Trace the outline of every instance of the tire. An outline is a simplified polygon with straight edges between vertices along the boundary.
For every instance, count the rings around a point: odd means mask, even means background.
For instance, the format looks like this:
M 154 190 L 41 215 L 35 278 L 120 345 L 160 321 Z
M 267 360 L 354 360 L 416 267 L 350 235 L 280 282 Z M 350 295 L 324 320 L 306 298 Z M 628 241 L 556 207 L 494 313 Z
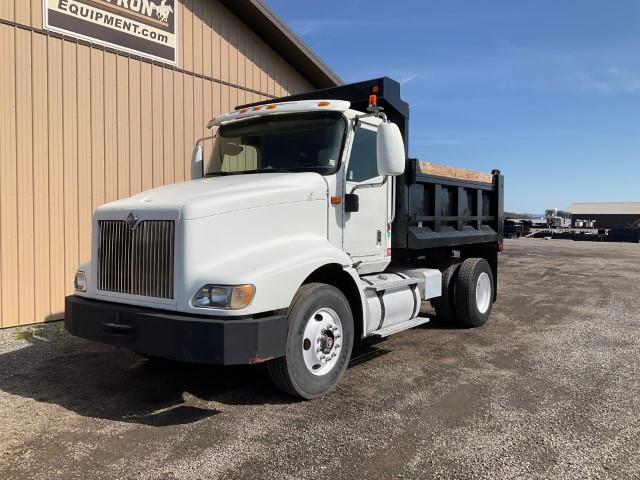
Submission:
M 287 311 L 289 325 L 285 356 L 271 361 L 267 365 L 270 376 L 276 387 L 288 394 L 304 399 L 311 399 L 319 397 L 333 390 L 342 378 L 350 360 L 354 339 L 353 316 L 348 302 L 343 293 L 333 286 L 317 283 L 313 283 L 301 286 Z
M 448 261 L 441 267 L 442 271 L 442 291 L 441 296 L 434 299 L 431 302 L 438 319 L 448 324 L 457 324 L 458 320 L 455 307 L 454 292 L 455 283 L 461 263 L 457 259 L 453 259 Z
M 494 295 L 494 283 L 493 274 L 488 262 L 482 258 L 470 258 L 465 260 L 461 265 L 455 283 L 454 293 L 455 301 L 455 306 L 459 322 L 463 327 L 479 327 L 485 324 L 490 317 Z

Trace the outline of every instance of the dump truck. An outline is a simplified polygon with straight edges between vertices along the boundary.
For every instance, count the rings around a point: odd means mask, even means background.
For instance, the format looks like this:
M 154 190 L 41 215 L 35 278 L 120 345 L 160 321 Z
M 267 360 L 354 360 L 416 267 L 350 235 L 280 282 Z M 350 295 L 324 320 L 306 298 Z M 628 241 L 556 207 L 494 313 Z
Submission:
M 192 160 L 197 179 L 153 189 L 101 206 L 94 212 L 91 261 L 80 265 L 74 279 L 74 294 L 66 297 L 65 326 L 75 336 L 122 347 L 152 358 L 220 365 L 265 363 L 276 387 L 296 397 L 312 399 L 335 389 L 349 364 L 354 345 L 383 338 L 430 321 L 422 306 L 430 301 L 439 320 L 463 327 L 480 327 L 488 321 L 497 294 L 498 260 L 503 238 L 503 177 L 498 170 L 482 173 L 425 162 L 408 157 L 409 105 L 401 99 L 399 83 L 386 77 L 237 107 L 210 121 L 212 151 L 205 153 L 204 140 L 197 143 Z

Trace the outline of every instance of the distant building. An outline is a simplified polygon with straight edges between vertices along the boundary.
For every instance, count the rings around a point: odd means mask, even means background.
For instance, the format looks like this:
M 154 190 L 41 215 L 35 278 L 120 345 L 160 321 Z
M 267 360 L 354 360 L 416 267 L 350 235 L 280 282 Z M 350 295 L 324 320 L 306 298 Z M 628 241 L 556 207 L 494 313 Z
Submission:
M 640 202 L 611 202 L 607 203 L 572 203 L 569 207 L 569 211 L 572 215 L 572 226 L 576 228 L 576 222 L 595 220 L 595 228 L 602 228 L 606 229 L 628 225 L 635 226 L 640 226 Z

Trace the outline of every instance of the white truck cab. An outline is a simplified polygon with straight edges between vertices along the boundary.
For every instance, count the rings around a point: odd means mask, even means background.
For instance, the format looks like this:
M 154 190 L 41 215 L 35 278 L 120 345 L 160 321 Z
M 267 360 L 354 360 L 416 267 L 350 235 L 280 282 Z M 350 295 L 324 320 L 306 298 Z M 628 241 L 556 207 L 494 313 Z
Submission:
M 91 262 L 80 266 L 75 281 L 75 294 L 66 299 L 66 328 L 74 335 L 129 348 L 142 354 L 192 362 L 227 364 L 267 362 L 273 382 L 284 391 L 303 398 L 314 398 L 335 388 L 348 364 L 354 342 L 388 335 L 429 321 L 420 315 L 421 301 L 433 299 L 441 316 L 477 327 L 487 320 L 495 296 L 497 272 L 490 255 L 482 255 L 488 245 L 501 243 L 501 231 L 487 228 L 481 216 L 467 221 L 475 224 L 474 235 L 459 229 L 463 242 L 440 242 L 453 235 L 440 226 L 434 248 L 399 248 L 397 260 L 393 236 L 394 222 L 409 232 L 405 209 L 398 208 L 398 177 L 406 194 L 408 160 L 401 128 L 387 118 L 376 100 L 383 84 L 389 92 L 395 85 L 388 79 L 372 82 L 368 108 L 356 110 L 348 100 L 325 97 L 281 100 L 241 107 L 210 121 L 214 144 L 205 159 L 202 141 L 197 144 L 193 159 L 203 178 L 158 188 L 101 206 L 94 214 Z M 497 189 L 494 175 L 475 191 L 460 177 L 454 191 L 469 192 L 484 206 L 483 191 L 490 192 L 489 204 Z M 464 283 L 454 292 L 456 280 L 464 273 Z M 472 216 L 463 211 L 459 221 Z M 439 211 L 431 217 L 446 219 Z M 348 87 L 339 87 L 342 98 Z M 467 259 L 464 251 L 475 252 Z

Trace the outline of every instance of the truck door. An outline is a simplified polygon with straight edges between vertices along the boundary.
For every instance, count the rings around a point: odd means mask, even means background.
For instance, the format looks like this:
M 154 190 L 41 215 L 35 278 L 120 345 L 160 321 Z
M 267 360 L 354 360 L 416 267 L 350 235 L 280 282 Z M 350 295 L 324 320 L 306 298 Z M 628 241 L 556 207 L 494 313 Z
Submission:
M 387 245 L 387 234 L 388 194 L 390 181 L 383 185 L 375 185 L 382 183 L 383 178 L 378 174 L 377 167 L 376 144 L 376 126 L 361 122 L 354 135 L 349 160 L 346 171 L 345 193 L 353 192 L 359 196 L 359 211 L 355 212 L 345 213 L 343 229 L 343 249 L 355 260 L 363 263 L 376 262 L 386 259 Z

